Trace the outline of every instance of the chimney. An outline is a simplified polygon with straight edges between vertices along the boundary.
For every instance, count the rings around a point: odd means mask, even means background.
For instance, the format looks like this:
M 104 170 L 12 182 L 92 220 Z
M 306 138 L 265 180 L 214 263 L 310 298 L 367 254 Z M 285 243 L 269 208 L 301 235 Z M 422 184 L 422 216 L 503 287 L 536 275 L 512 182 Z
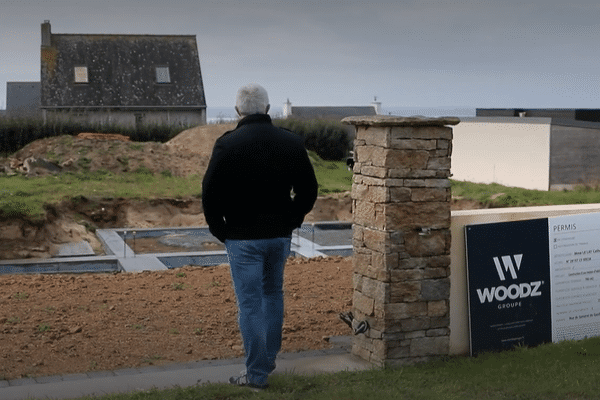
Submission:
M 382 109 L 381 104 L 382 103 L 377 101 L 377 97 L 375 95 L 373 103 L 372 101 L 371 104 L 371 106 L 373 106 L 377 115 L 381 115 L 382 113 Z
M 51 45 L 51 28 L 50 21 L 46 20 L 42 23 L 41 28 L 41 46 L 44 47 L 50 47 Z

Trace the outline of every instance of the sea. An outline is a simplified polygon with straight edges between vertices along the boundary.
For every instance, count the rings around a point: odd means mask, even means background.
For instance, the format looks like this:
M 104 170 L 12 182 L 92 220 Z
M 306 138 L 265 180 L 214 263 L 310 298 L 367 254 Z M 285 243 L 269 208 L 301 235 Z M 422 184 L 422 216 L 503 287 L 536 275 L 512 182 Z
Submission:
M 383 114 L 401 116 L 407 117 L 412 116 L 421 116 L 430 118 L 447 116 L 460 117 L 475 117 L 477 109 L 469 107 L 448 107 L 382 107 Z M 238 117 L 233 107 L 207 107 L 207 123 L 225 123 L 237 121 Z M 281 118 L 283 115 L 283 108 L 274 107 L 269 113 L 272 118 Z

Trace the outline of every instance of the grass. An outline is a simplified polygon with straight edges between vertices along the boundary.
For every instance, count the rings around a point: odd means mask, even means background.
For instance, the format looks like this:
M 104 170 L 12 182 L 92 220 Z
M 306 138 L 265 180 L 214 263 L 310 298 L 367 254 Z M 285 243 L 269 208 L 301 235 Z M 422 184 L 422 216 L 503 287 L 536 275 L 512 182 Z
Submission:
M 337 193 L 350 191 L 352 187 L 352 179 L 353 175 L 352 171 L 349 171 L 345 161 L 326 161 L 322 159 L 314 152 L 310 152 L 310 157 L 314 167 L 316 176 L 319 186 L 319 195 L 326 195 L 332 193 Z
M 209 284 L 208 283 L 207 287 L 221 287 L 221 282 L 213 278 Z
M 19 292 L 14 295 L 13 294 L 13 298 L 20 300 L 27 300 L 29 298 L 29 294 L 26 292 Z
M 493 207 L 511 207 L 553 205 L 581 204 L 600 203 L 600 187 L 579 186 L 573 190 L 565 191 L 542 191 L 503 186 L 498 184 L 482 184 L 460 181 L 451 181 L 452 185 L 452 196 L 475 200 Z
M 48 204 L 56 204 L 65 199 L 72 199 L 82 195 L 88 197 L 145 199 L 177 197 L 182 198 L 201 195 L 201 176 L 174 177 L 168 172 L 153 174 L 146 168 L 140 168 L 136 171 L 117 175 L 107 171 L 98 171 L 90 173 L 65 173 L 54 176 L 38 177 L 10 176 L 0 175 L 0 215 L 20 217 L 27 216 L 35 220 L 43 219 L 45 212 L 44 206 Z M 481 184 L 459 181 L 452 181 L 452 196 L 477 201 L 492 207 L 507 207 L 553 205 L 600 203 L 600 188 L 582 186 L 570 191 L 542 191 L 502 186 L 498 184 Z M 349 192 L 352 187 L 352 172 L 348 170 L 344 161 L 325 161 L 313 152 L 310 153 L 319 185 L 319 195 Z
M 185 287 L 184 283 L 179 282 L 175 282 L 171 284 L 172 291 L 173 290 L 184 290 L 185 288 Z
M 45 217 L 45 205 L 57 204 L 64 199 L 72 199 L 82 195 L 87 197 L 145 199 L 177 197 L 182 198 L 201 195 L 201 176 L 174 177 L 168 172 L 153 174 L 146 168 L 140 167 L 135 171 L 116 175 L 107 171 L 99 171 L 84 173 L 64 173 L 54 176 L 38 177 L 12 176 L 0 175 L 0 215 L 19 217 L 25 216 L 37 221 Z M 319 184 L 319 195 L 349 191 L 351 187 L 352 173 L 346 169 L 344 161 L 324 161 L 313 153 L 312 157 L 315 162 L 315 171 Z
M 62 199 L 75 198 L 82 195 L 87 197 L 110 198 L 125 198 L 148 199 L 164 197 L 181 197 L 198 196 L 200 192 L 201 178 L 197 176 L 185 177 L 169 177 L 159 174 L 153 175 L 143 171 L 118 175 L 105 171 L 98 171 L 93 173 L 83 174 L 65 173 L 54 176 L 38 177 L 30 178 L 18 175 L 12 176 L 0 176 L 0 213 L 9 216 L 27 216 L 35 220 L 43 218 L 45 214 L 44 205 L 49 204 L 58 204 Z
M 21 322 L 21 319 L 18 317 L 11 317 L 6 320 L 5 324 L 17 324 Z
M 484 354 L 477 357 L 454 357 L 413 366 L 394 368 L 380 368 L 359 372 L 345 372 L 306 376 L 289 374 L 275 375 L 270 378 L 270 389 L 259 393 L 226 384 L 208 384 L 165 390 L 152 390 L 126 394 L 107 395 L 99 397 L 83 397 L 79 399 L 118 400 L 165 400 L 238 399 L 373 399 L 381 400 L 394 399 L 432 400 L 485 399 L 507 400 L 512 399 L 570 399 L 600 399 L 600 338 L 593 338 L 580 341 L 567 341 L 556 344 L 547 344 L 532 348 L 516 348 L 511 351 Z

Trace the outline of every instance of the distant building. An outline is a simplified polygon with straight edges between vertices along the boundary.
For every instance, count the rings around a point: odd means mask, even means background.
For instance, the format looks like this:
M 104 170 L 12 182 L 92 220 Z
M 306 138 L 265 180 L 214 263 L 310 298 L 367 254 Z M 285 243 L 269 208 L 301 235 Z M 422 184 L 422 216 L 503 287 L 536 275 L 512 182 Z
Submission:
M 528 109 L 515 108 L 511 109 L 476 109 L 476 117 L 523 117 L 552 118 L 555 120 L 575 120 L 579 121 L 600 122 L 600 109 Z
M 353 116 L 364 116 L 381 114 L 381 102 L 374 101 L 370 106 L 292 106 L 290 100 L 288 99 L 283 108 L 283 118 L 295 118 L 305 120 L 313 119 L 340 120 L 346 117 Z
M 453 128 L 453 142 L 452 169 L 453 179 L 483 183 L 497 183 L 508 186 L 540 190 L 552 190 L 571 189 L 579 185 L 600 186 L 600 110 L 594 109 L 477 109 L 475 118 L 461 118 L 461 122 Z
M 49 20 L 41 25 L 41 109 L 44 120 L 70 120 L 133 127 L 160 124 L 188 126 L 206 124 L 206 104 L 195 35 L 118 35 L 96 34 L 52 34 Z
M 40 82 L 7 82 L 6 93 L 6 115 L 13 117 L 36 117 L 40 115 L 40 94 L 41 86 Z

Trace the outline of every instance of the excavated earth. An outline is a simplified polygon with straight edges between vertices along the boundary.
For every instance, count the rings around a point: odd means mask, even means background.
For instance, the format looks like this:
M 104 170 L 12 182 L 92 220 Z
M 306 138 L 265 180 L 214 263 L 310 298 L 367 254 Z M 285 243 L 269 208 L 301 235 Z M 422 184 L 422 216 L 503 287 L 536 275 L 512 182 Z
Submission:
M 0 379 L 85 372 L 198 360 L 241 357 L 243 353 L 237 322 L 235 301 L 228 265 L 213 267 L 186 267 L 160 272 L 60 275 L 0 275 Z M 330 347 L 329 336 L 350 335 L 350 328 L 339 319 L 338 313 L 351 309 L 352 287 L 352 262 L 350 258 L 333 257 L 325 259 L 290 259 L 286 267 L 285 280 L 285 316 L 282 351 L 289 352 Z
M 0 379 L 84 372 L 197 360 L 239 357 L 243 354 L 236 318 L 235 298 L 227 264 L 214 267 L 188 267 L 160 272 L 99 274 L 5 275 L 0 277 Z M 138 200 L 89 198 L 83 196 L 48 206 L 45 220 L 37 222 L 0 215 L 0 259 L 51 257 L 61 244 L 87 240 L 98 254 L 102 254 L 102 247 L 90 226 L 99 228 L 197 226 L 205 225 L 200 198 Z M 76 171 L 84 166 L 90 171 L 102 169 L 118 173 L 145 167 L 155 173 L 169 171 L 175 176 L 203 175 L 216 138 L 235 125 L 205 125 L 185 131 L 166 143 L 133 143 L 118 135 L 104 136 L 84 133 L 76 137 L 62 136 L 33 142 L 0 163 L 0 172 L 25 174 L 33 176 L 49 173 L 46 160 L 65 171 Z M 290 259 L 286 267 L 285 284 L 285 315 L 283 352 L 329 348 L 329 337 L 352 334 L 337 314 L 351 309 L 352 287 L 352 258 L 331 257 L 323 259 Z M 306 221 L 352 221 L 350 193 L 320 198 Z M 481 208 L 481 205 L 457 199 L 453 201 L 453 209 Z

